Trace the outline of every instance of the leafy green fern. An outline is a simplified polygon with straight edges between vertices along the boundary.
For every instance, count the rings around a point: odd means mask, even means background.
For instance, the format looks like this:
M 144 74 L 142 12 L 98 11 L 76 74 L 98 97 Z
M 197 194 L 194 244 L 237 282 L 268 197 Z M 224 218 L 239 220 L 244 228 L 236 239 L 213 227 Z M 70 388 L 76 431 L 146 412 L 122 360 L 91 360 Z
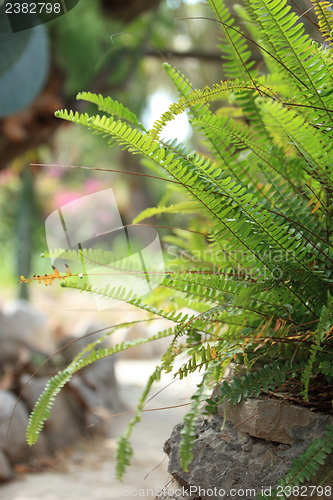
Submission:
M 230 401 L 234 404 L 239 403 L 242 399 L 246 400 L 256 394 L 258 397 L 262 391 L 267 392 L 271 390 L 273 391 L 284 384 L 288 376 L 297 373 L 302 367 L 295 365 L 291 365 L 289 361 L 283 364 L 276 361 L 269 365 L 263 367 L 240 377 L 234 375 L 233 379 L 228 383 L 225 379 L 219 388 L 221 395 L 207 401 L 206 413 L 215 413 L 215 408 L 225 400 Z
M 163 318 L 170 321 L 170 326 L 153 337 L 104 349 L 94 343 L 49 383 L 31 415 L 28 431 L 29 444 L 34 443 L 48 415 L 55 395 L 77 370 L 96 360 L 132 346 L 170 336 L 170 345 L 162 356 L 159 368 L 150 379 L 127 431 L 119 441 L 117 473 L 120 479 L 130 461 L 132 451 L 129 440 L 134 425 L 140 418 L 148 391 L 162 372 L 172 372 L 178 379 L 202 370 L 202 381 L 186 415 L 180 448 L 180 461 L 183 469 L 187 471 L 193 456 L 195 420 L 202 409 L 206 392 L 212 384 L 220 383 L 220 394 L 207 402 L 205 413 L 213 413 L 225 399 L 234 403 L 262 393 L 283 392 L 287 401 L 291 385 L 301 404 L 316 400 L 316 386 L 324 387 L 332 401 L 333 324 L 332 319 L 333 274 L 333 142 L 333 80 L 332 17 L 328 3 L 312 0 L 326 44 L 314 42 L 299 18 L 285 0 L 246 0 L 234 9 L 249 23 L 249 37 L 222 0 L 208 0 L 214 19 L 220 28 L 219 46 L 225 59 L 225 80 L 201 89 L 194 89 L 190 81 L 169 64 L 163 65 L 180 96 L 147 132 L 130 110 L 108 97 L 82 92 L 77 96 L 97 106 L 99 113 L 92 114 L 61 110 L 56 113 L 58 117 L 86 127 L 107 137 L 111 146 L 117 144 L 143 159 L 143 165 L 153 169 L 165 182 L 169 189 L 158 207 L 148 209 L 136 217 L 135 223 L 153 216 L 183 217 L 188 227 L 171 231 L 164 238 L 166 247 L 177 249 L 176 258 L 166 262 L 165 277 L 153 294 L 143 300 L 124 287 L 97 289 L 67 280 L 64 286 L 82 291 L 121 300 L 143 311 L 151 318 Z M 294 464 L 283 484 L 290 487 L 310 478 L 318 469 L 332 449 L 332 428 L 320 440 L 316 440 Z M 182 112 L 188 112 L 193 126 L 203 139 L 205 151 L 192 152 L 175 141 L 166 142 L 161 139 L 164 126 Z M 103 253 L 92 253 L 83 249 L 81 257 L 105 265 Z M 236 374 L 231 381 L 221 381 L 224 371 L 232 362 Z M 249 48 L 250 36 L 252 47 L 261 59 L 258 65 L 254 64 Z

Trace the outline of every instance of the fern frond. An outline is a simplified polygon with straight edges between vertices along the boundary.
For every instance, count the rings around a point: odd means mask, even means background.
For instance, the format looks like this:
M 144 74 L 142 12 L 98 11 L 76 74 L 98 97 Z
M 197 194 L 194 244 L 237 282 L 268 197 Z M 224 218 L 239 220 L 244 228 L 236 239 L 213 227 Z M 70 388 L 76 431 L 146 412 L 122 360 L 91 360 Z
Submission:
M 234 4 L 233 8 L 239 18 L 242 19 L 242 23 L 246 24 L 246 29 L 249 33 L 257 48 L 259 49 L 268 70 L 269 70 L 269 74 L 273 74 L 278 75 L 281 65 L 271 56 L 269 44 L 264 41 L 262 32 L 255 16 L 254 17 L 251 9 L 247 10 L 243 5 L 239 4 Z M 247 0 L 244 0 L 245 5 L 247 5 Z M 261 78 L 258 75 L 257 78 Z
M 68 370 L 60 372 L 51 379 L 47 384 L 43 392 L 39 398 L 32 413 L 30 414 L 28 426 L 26 432 L 27 443 L 31 446 L 37 442 L 38 437 L 44 426 L 44 421 L 48 419 L 56 394 L 58 394 L 63 386 L 70 380 L 72 373 Z
M 178 376 L 182 379 L 197 370 L 201 371 L 204 366 L 207 370 L 211 360 L 217 359 L 217 356 L 215 346 L 211 347 L 209 343 L 207 345 L 203 345 L 201 349 L 200 356 L 194 353 L 193 354 L 189 361 L 183 364 L 174 375 L 175 377 Z
M 281 63 L 284 72 L 287 71 L 289 80 L 294 82 L 298 89 L 299 97 L 305 105 L 314 107 L 318 109 L 316 121 L 323 121 L 330 125 L 332 119 L 332 115 L 326 103 L 318 92 L 325 81 L 326 76 L 325 69 L 314 53 L 314 49 L 310 37 L 304 33 L 304 25 L 300 23 L 296 15 L 291 12 L 286 0 L 247 0 L 246 2 L 248 7 L 259 23 L 265 36 L 265 40 L 269 40 L 270 46 L 270 50 Z
M 304 385 L 304 389 L 302 395 L 307 402 L 308 400 L 308 392 L 310 381 L 310 377 L 312 373 L 313 366 L 317 355 L 322 349 L 321 345 L 324 340 L 326 332 L 330 331 L 332 324 L 332 319 L 333 297 L 328 293 L 328 301 L 327 306 L 325 305 L 323 306 L 318 325 L 318 328 L 315 337 L 315 341 L 312 345 L 310 349 L 310 354 L 309 358 L 308 363 L 303 373 L 301 380 Z
M 238 79 L 234 79 L 236 80 L 220 82 L 220 84 L 214 84 L 211 88 L 207 86 L 203 89 L 196 90 L 181 98 L 177 102 L 170 105 L 168 110 L 154 123 L 153 128 L 149 131 L 149 135 L 153 138 L 156 139 L 167 122 L 171 121 L 178 115 L 185 111 L 186 108 L 191 108 L 198 105 L 224 98 L 229 94 L 246 90 L 257 91 L 257 89 L 252 82 L 243 82 Z
M 285 478 L 279 480 L 279 486 L 281 486 L 282 491 L 292 491 L 293 486 L 297 487 L 301 483 L 311 480 L 318 470 L 320 466 L 324 464 L 327 457 L 332 453 L 333 447 L 333 426 L 328 426 L 322 438 L 316 438 L 298 458 L 293 458 L 291 468 Z M 259 495 L 260 498 L 264 500 L 277 500 L 281 494 L 274 489 L 271 494 L 263 496 Z
M 167 63 L 164 63 L 164 68 L 174 84 L 182 97 L 189 100 L 190 95 L 194 90 L 188 79 Z M 222 163 L 231 168 L 235 167 L 235 163 L 232 159 L 228 151 L 227 145 L 220 145 L 209 136 L 210 142 L 206 145 L 211 151 L 218 155 Z M 210 109 L 208 102 L 204 103 L 205 104 L 200 103 L 192 105 L 188 104 L 189 114 L 193 116 L 199 123 L 200 119 L 214 115 Z
M 116 462 L 116 475 L 117 479 L 121 479 L 126 470 L 126 467 L 130 465 L 130 461 L 133 453 L 132 447 L 126 435 L 122 435 L 118 440 L 115 454 Z
M 187 78 L 171 65 L 167 63 L 163 63 L 163 67 L 166 72 L 177 89 L 181 97 L 188 99 L 189 95 L 195 90 L 190 82 Z M 206 113 L 211 114 L 211 111 L 207 103 L 201 103 L 193 104 L 189 103 L 188 107 L 192 116 L 198 118 L 205 115 Z
M 211 192 L 207 191 L 207 181 L 219 192 L 234 202 L 242 208 L 248 217 L 252 211 L 256 215 L 251 218 L 256 226 L 261 227 L 260 232 L 264 231 L 271 240 L 285 251 L 297 255 L 304 269 L 302 252 L 299 242 L 288 237 L 285 232 L 285 228 L 272 221 L 272 217 L 267 212 L 259 219 L 254 197 L 249 193 L 244 196 L 244 191 L 229 178 L 216 180 L 219 173 L 211 163 L 198 155 L 192 155 L 185 158 L 158 146 L 158 142 L 153 140 L 151 136 L 143 135 L 140 131 L 132 129 L 121 121 L 115 121 L 111 118 L 89 117 L 81 115 L 59 111 L 58 115 L 79 123 L 84 123 L 89 127 L 111 135 L 122 144 L 126 144 L 129 150 L 133 152 L 139 152 L 154 160 L 162 166 L 207 208 L 212 218 L 219 222 L 219 229 L 214 236 L 218 239 L 223 238 L 222 233 L 223 226 L 237 240 L 237 244 L 251 252 L 255 253 L 255 246 L 246 243 L 247 238 L 253 239 L 250 233 L 253 228 L 246 223 L 246 219 L 238 215 L 232 219 L 227 219 L 226 215 L 234 209 L 229 205 L 225 206 Z M 207 180 L 205 184 L 196 183 L 198 176 L 202 177 L 201 172 L 204 172 Z M 261 264 L 268 267 L 272 272 L 272 265 L 261 260 Z M 258 236 L 258 244 L 262 245 L 262 236 L 260 242 Z M 292 293 L 297 294 L 296 290 L 292 288 Z
M 92 266 L 96 267 L 96 265 L 106 266 L 113 262 L 115 263 L 124 260 L 123 255 L 118 255 L 113 252 L 107 250 L 103 250 L 99 248 L 83 248 L 79 250 L 70 249 L 68 250 L 62 249 L 55 249 L 43 252 L 43 258 L 60 259 L 64 261 L 81 262 L 83 260 L 86 267 Z
M 167 154 L 167 150 L 158 147 L 158 142 L 153 140 L 151 136 L 143 136 L 141 132 L 133 129 L 119 121 L 97 117 L 90 119 L 83 115 L 61 112 L 62 117 L 81 123 L 85 122 L 87 126 L 113 135 L 120 143 L 128 145 L 129 150 L 140 152 L 153 159 L 163 167 L 191 193 L 208 209 L 211 217 L 219 223 L 219 228 L 215 233 L 216 239 L 223 238 L 222 233 L 224 227 L 241 246 L 251 253 L 256 253 L 255 246 L 246 243 L 247 238 L 253 239 L 249 232 L 254 228 L 247 224 L 246 218 L 235 214 L 237 218 L 229 219 L 225 216 L 233 210 L 230 204 L 226 206 L 209 191 L 207 181 L 219 192 L 241 208 L 248 218 L 251 212 L 256 215 L 251 217 L 254 224 L 269 236 L 271 244 L 273 238 L 274 243 L 287 252 L 299 253 L 299 260 L 302 261 L 299 242 L 291 239 L 285 234 L 286 228 L 272 221 L 272 216 L 264 211 L 259 219 L 255 203 L 255 199 L 250 193 L 244 194 L 245 188 L 241 188 L 229 178 L 216 180 L 221 173 L 210 162 L 199 155 L 192 155 L 185 158 L 174 153 Z M 207 180 L 205 184 L 199 184 L 197 180 L 198 176 L 202 177 L 203 171 Z M 272 265 L 261 260 L 261 264 L 272 270 Z M 258 244 L 262 245 L 263 240 L 258 238 Z
M 225 379 L 219 387 L 221 394 L 215 398 L 206 400 L 211 410 L 218 405 L 222 404 L 224 400 L 231 401 L 233 405 L 238 403 L 243 399 L 247 399 L 256 394 L 257 396 L 263 391 L 267 392 L 269 389 L 274 390 L 284 384 L 288 375 L 292 375 L 303 367 L 294 364 L 292 365 L 287 361 L 284 365 L 278 362 L 274 362 L 270 365 L 266 365 L 258 370 L 250 372 L 243 376 L 239 377 L 235 375 L 229 383 Z
M 224 63 L 223 67 L 225 74 L 228 78 L 242 78 L 251 79 L 257 72 L 252 69 L 255 63 L 251 58 L 251 53 L 245 39 L 242 35 L 241 30 L 237 29 L 238 30 L 233 29 L 234 20 L 231 16 L 229 11 L 222 0 L 207 0 L 210 7 L 219 23 L 223 35 L 222 39 L 222 43 L 218 45 L 227 61 Z
M 329 145 L 323 143 L 323 139 L 319 133 L 305 121 L 303 117 L 295 113 L 294 109 L 287 109 L 277 102 L 273 102 L 259 98 L 256 101 L 261 110 L 266 127 L 274 130 L 278 127 L 280 135 L 284 135 L 289 142 L 294 145 L 304 158 L 309 166 L 312 175 L 319 174 L 321 183 L 326 186 L 332 187 L 332 179 L 326 165 L 332 165 L 333 152 Z
M 329 44 L 333 43 L 332 33 L 333 27 L 333 14 L 331 10 L 331 3 L 325 0 L 323 1 L 319 0 L 310 0 L 314 6 L 314 10 L 318 20 L 319 28 L 323 36 Z
M 192 401 L 190 410 L 187 413 L 184 418 L 184 425 L 180 433 L 181 437 L 181 440 L 179 444 L 179 449 L 180 465 L 183 470 L 188 472 L 188 466 L 193 459 L 194 455 L 192 450 L 196 439 L 195 424 L 196 420 L 199 415 L 202 401 L 200 400 L 204 390 L 204 386 L 205 378 L 204 376 L 200 383 L 197 390 L 191 399 Z
M 332 381 L 333 377 L 333 366 L 331 362 L 332 361 L 325 360 L 327 361 L 322 361 L 319 365 L 319 369 L 320 373 L 324 374 L 328 380 Z
M 126 350 L 132 347 L 157 340 L 157 339 L 172 335 L 172 331 L 168 330 L 147 338 L 140 338 L 133 341 L 123 342 L 112 347 L 108 348 L 95 350 L 83 358 L 77 359 L 68 366 L 66 370 L 60 372 L 49 381 L 37 402 L 30 416 L 29 422 L 26 433 L 27 438 L 27 442 L 30 446 L 36 443 L 39 435 L 43 428 L 44 422 L 49 416 L 51 408 L 54 402 L 55 396 L 59 393 L 61 388 L 70 380 L 74 373 L 96 361 L 112 355 L 118 352 Z
M 282 487 L 297 485 L 302 482 L 311 480 L 317 471 L 320 465 L 323 465 L 327 457 L 333 451 L 333 426 L 328 426 L 328 430 L 325 432 L 323 437 L 315 439 L 308 447 L 304 453 L 297 459 L 294 458 L 292 466 L 286 477 L 280 483 Z
M 200 212 L 203 208 L 198 203 L 191 201 L 189 202 L 183 202 L 167 206 L 161 206 L 148 208 L 143 211 L 134 219 L 132 223 L 136 224 L 147 218 L 149 218 L 155 215 L 159 215 L 165 213 L 191 213 L 191 214 Z
M 127 328 L 140 323 L 144 323 L 156 320 L 157 318 L 147 318 L 140 320 L 136 320 L 124 323 L 120 323 L 120 324 L 112 327 L 104 334 L 100 337 L 86 345 L 73 359 L 71 364 L 74 364 L 80 361 L 80 359 L 84 357 L 95 349 L 98 345 L 102 343 L 108 338 L 115 332 L 120 329 Z M 159 333 L 163 336 L 166 331 L 162 332 Z
M 20 275 L 20 281 L 17 283 L 31 283 L 36 280 L 39 284 L 44 283 L 47 287 L 47 285 L 51 285 L 54 281 L 59 280 L 59 281 L 67 279 L 72 276 L 71 270 L 67 264 L 65 264 L 66 270 L 66 275 L 61 275 L 57 269 L 53 266 L 52 265 L 53 270 L 53 274 L 46 274 L 41 276 L 39 275 L 35 275 L 31 278 L 26 278 L 22 275 Z
M 129 291 L 124 287 L 115 287 L 111 289 L 108 284 L 104 289 L 96 289 L 81 283 L 67 282 L 64 287 L 81 290 L 81 291 L 95 294 L 101 297 L 110 298 L 122 301 L 144 310 L 147 312 L 169 320 L 177 324 L 181 325 L 185 324 L 188 319 L 188 315 L 177 311 L 167 311 L 163 309 L 158 309 L 146 303 L 135 297 L 131 290 Z M 195 314 L 189 318 L 195 320 Z
M 78 100 L 82 100 L 93 103 L 97 105 L 99 110 L 106 112 L 111 115 L 116 115 L 118 118 L 126 120 L 135 125 L 142 130 L 145 131 L 144 126 L 138 121 L 137 116 L 133 113 L 126 107 L 122 104 L 115 100 L 110 97 L 104 97 L 100 94 L 94 94 L 90 92 L 79 92 L 76 97 Z
M 116 475 L 117 479 L 121 480 L 125 472 L 126 468 L 130 463 L 130 459 L 132 455 L 132 448 L 130 444 L 129 439 L 136 425 L 141 419 L 143 408 L 146 402 L 146 398 L 151 388 L 152 384 L 156 381 L 160 380 L 162 370 L 161 366 L 157 366 L 153 373 L 149 378 L 142 394 L 140 398 L 136 409 L 135 414 L 128 424 L 123 436 L 120 437 L 117 443 L 116 451 L 115 455 L 116 459 Z

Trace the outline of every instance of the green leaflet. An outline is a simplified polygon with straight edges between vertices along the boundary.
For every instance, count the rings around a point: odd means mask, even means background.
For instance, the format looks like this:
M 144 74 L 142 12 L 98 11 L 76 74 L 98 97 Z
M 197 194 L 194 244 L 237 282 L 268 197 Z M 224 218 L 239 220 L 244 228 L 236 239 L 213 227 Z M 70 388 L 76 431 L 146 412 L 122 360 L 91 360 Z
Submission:
M 128 121 L 133 124 L 137 126 L 142 130 L 146 130 L 145 129 L 142 124 L 140 124 L 135 114 L 133 113 L 127 108 L 117 101 L 114 100 L 110 97 L 103 97 L 101 94 L 97 95 L 90 92 L 81 92 L 77 94 L 77 100 L 84 100 L 93 103 L 97 105 L 100 111 L 104 111 L 112 115 L 115 115 L 120 118 Z
M 140 213 L 133 221 L 133 224 L 136 224 L 147 218 L 157 215 L 165 213 L 195 213 L 200 211 L 200 207 L 198 203 L 192 202 L 184 202 L 168 206 L 161 206 L 149 208 Z

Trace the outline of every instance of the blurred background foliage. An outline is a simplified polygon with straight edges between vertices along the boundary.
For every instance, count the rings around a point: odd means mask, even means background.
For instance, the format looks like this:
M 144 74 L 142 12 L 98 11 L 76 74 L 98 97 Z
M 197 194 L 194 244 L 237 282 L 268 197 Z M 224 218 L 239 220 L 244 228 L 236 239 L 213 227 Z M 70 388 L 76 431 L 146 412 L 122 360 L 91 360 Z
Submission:
M 162 67 L 162 62 L 167 59 L 191 80 L 197 88 L 223 79 L 223 60 L 216 46 L 218 39 L 218 24 L 205 19 L 195 20 L 189 18 L 204 16 L 210 13 L 204 4 L 195 0 L 130 0 L 125 3 L 121 0 L 80 0 L 76 7 L 64 15 L 39 27 L 13 34 L 6 26 L 4 7 L 0 7 L 0 58 L 0 200 L 2 209 L 0 224 L 1 263 L 0 270 L 1 292 L 8 296 L 28 297 L 28 287 L 16 285 L 19 273 L 26 276 L 50 272 L 50 263 L 38 257 L 46 248 L 44 221 L 53 210 L 79 197 L 110 187 L 114 190 L 123 223 L 130 223 L 137 214 L 147 207 L 156 205 L 165 194 L 165 183 L 144 177 L 94 170 L 63 168 L 59 165 L 83 166 L 92 169 L 111 169 L 151 174 L 138 158 L 116 147 L 111 150 L 103 138 L 74 125 L 69 125 L 55 118 L 53 114 L 57 109 L 64 108 L 83 111 L 88 104 L 76 101 L 75 96 L 80 90 L 110 95 L 141 116 L 144 125 L 149 127 L 177 96 Z M 166 128 L 167 137 L 185 141 L 192 149 L 201 147 L 190 131 L 186 117 L 181 116 Z M 39 53 L 31 41 L 36 29 L 39 34 Z M 308 8 L 307 0 L 299 0 L 300 13 Z M 171 217 L 163 216 L 163 225 L 175 225 Z M 31 164 L 48 163 L 54 166 L 40 167 Z

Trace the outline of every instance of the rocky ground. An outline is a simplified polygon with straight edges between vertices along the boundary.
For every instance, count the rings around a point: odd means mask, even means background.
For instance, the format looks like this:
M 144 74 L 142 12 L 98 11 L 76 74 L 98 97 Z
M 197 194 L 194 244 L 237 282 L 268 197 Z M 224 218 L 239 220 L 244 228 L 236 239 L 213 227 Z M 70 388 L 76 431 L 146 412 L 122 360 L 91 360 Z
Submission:
M 187 408 L 183 406 L 174 409 L 146 412 L 133 435 L 132 443 L 134 451 L 131 468 L 129 467 L 122 483 L 115 479 L 115 463 L 114 456 L 116 439 L 124 429 L 131 415 L 124 415 L 108 421 L 108 435 L 104 438 L 99 437 L 89 440 L 81 440 L 69 449 L 60 452 L 52 460 L 36 463 L 36 467 L 16 466 L 16 478 L 11 482 L 0 486 L 0 500 L 121 500 L 134 497 L 154 499 L 156 492 L 165 486 L 170 478 L 167 472 L 167 459 L 163 449 L 163 443 L 169 437 L 173 427 L 182 420 Z M 116 364 L 116 372 L 120 385 L 120 393 L 123 400 L 129 408 L 133 408 L 141 392 L 145 381 L 154 368 L 154 361 L 119 360 Z M 157 395 L 149 404 L 149 408 L 159 408 L 186 403 L 194 390 L 195 382 L 184 380 L 172 384 Z M 155 389 L 156 393 L 168 384 L 171 379 L 164 378 Z

